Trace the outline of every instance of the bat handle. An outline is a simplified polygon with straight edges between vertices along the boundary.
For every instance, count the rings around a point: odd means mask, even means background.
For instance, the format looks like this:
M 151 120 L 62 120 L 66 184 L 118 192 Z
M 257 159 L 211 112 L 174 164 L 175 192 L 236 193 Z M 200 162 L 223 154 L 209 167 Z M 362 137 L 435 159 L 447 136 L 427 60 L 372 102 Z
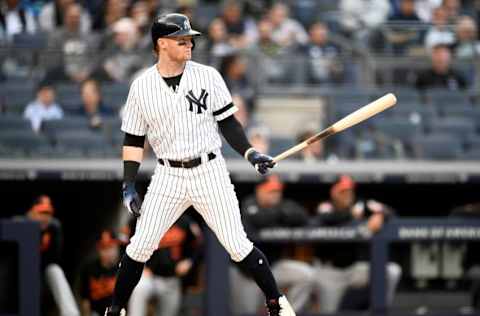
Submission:
M 300 151 L 309 145 L 307 143 L 305 140 L 304 142 L 300 143 L 293 147 L 289 149 L 274 157 L 273 160 L 276 163 Z

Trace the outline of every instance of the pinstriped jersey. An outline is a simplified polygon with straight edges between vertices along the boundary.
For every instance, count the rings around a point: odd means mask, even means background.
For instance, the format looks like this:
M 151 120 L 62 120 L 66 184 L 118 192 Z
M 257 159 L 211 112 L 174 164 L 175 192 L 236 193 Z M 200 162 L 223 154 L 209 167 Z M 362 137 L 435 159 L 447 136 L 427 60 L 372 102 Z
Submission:
M 215 68 L 187 60 L 178 88 L 174 91 L 168 86 L 158 71 L 155 65 L 149 68 L 132 82 L 125 107 L 121 130 L 127 133 L 139 136 L 146 135 L 157 157 L 165 159 L 178 160 L 197 158 L 203 153 L 208 153 L 221 148 L 221 142 L 217 122 L 222 120 L 235 113 L 238 109 L 232 102 L 231 96 L 222 77 Z

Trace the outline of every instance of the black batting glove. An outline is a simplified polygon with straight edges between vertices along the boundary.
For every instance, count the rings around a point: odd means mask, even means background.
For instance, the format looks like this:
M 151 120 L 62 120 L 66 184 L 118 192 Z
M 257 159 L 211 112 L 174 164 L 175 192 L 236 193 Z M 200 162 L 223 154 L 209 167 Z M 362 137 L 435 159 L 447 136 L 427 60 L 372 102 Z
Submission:
M 122 190 L 123 202 L 124 206 L 126 207 L 130 214 L 137 218 L 140 216 L 140 212 L 141 206 L 142 203 L 138 194 L 136 191 L 134 182 L 124 182 L 122 186 Z
M 245 152 L 245 157 L 255 168 L 260 174 L 265 175 L 268 171 L 269 168 L 273 168 L 275 166 L 275 162 L 274 162 L 272 157 L 268 155 L 259 152 L 253 148 L 251 148 Z

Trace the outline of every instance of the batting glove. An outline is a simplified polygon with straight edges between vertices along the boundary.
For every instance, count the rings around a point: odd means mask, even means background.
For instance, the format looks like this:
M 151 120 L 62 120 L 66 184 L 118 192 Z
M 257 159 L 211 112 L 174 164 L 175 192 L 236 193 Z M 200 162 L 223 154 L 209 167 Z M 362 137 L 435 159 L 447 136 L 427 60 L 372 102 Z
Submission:
M 141 203 L 142 203 L 138 194 L 136 191 L 134 182 L 124 182 L 122 186 L 122 190 L 123 202 L 124 206 L 126 207 L 130 214 L 137 218 L 140 216 Z
M 269 168 L 273 168 L 275 166 L 275 162 L 274 162 L 272 157 L 268 155 L 263 154 L 259 152 L 253 148 L 251 148 L 245 152 L 245 157 L 255 168 L 260 174 L 265 175 L 268 171 Z

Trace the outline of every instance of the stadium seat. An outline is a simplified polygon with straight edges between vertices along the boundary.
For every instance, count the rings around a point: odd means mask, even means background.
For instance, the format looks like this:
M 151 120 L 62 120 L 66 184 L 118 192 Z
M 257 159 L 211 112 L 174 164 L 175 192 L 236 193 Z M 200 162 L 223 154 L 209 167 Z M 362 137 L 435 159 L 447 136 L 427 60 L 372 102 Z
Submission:
M 106 153 L 110 151 L 112 146 L 107 141 L 104 135 L 100 132 L 95 132 L 88 130 L 68 130 L 57 134 L 56 143 L 57 148 L 62 151 L 69 151 L 71 150 L 80 154 L 91 156 L 102 156 Z
M 462 159 L 469 160 L 476 160 L 480 161 L 480 148 L 476 147 L 478 148 L 470 149 L 472 150 L 468 150 L 462 155 Z
M 469 104 L 465 105 L 460 105 L 459 103 L 459 105 L 451 107 L 444 107 L 440 109 L 440 113 L 443 117 L 450 118 L 454 117 L 455 118 L 471 118 L 475 116 L 475 109 L 470 105 Z
M 52 149 L 49 143 L 47 138 L 40 134 L 36 134 L 30 128 L 25 130 L 8 130 L 0 132 L 0 151 L 5 154 L 12 150 L 12 153 L 23 153 L 29 156 L 34 156 L 36 152 L 48 152 Z
M 431 134 L 418 136 L 413 140 L 414 155 L 415 153 L 416 158 L 423 159 L 445 160 L 450 159 L 456 159 L 461 157 L 462 151 L 462 146 L 460 141 L 457 137 L 447 134 Z
M 33 50 L 39 50 L 45 48 L 47 43 L 47 33 L 36 32 L 35 34 L 25 33 L 18 33 L 13 36 L 13 45 L 18 48 L 28 49 Z
M 222 146 L 221 151 L 223 156 L 228 159 L 236 159 L 241 158 L 239 154 L 225 141 L 227 140 L 222 139 Z
M 431 132 L 436 133 L 445 133 L 453 135 L 459 138 L 462 138 L 475 133 L 475 124 L 473 120 L 469 118 L 463 118 L 448 117 L 440 119 L 434 120 L 430 125 Z
M 75 84 L 61 84 L 55 86 L 56 92 L 56 101 L 64 110 L 68 111 L 75 110 L 81 103 L 81 94 L 79 85 Z
M 80 132 L 84 130 L 88 131 L 89 127 L 88 121 L 85 117 L 79 116 L 73 116 L 69 117 L 66 117 L 60 120 L 54 120 L 44 121 L 42 124 L 42 131 L 52 142 L 56 142 L 58 136 L 66 132 L 71 131 L 80 131 Z
M 30 81 L 26 81 L 24 80 L 20 81 L 14 80 L 16 81 L 8 81 L 2 84 L 0 90 L 2 92 L 7 112 L 22 113 L 28 103 L 34 100 L 35 96 L 34 89 L 35 91 L 34 84 Z
M 460 105 L 466 105 L 471 104 L 471 100 L 470 96 L 466 93 L 459 91 L 432 90 L 427 93 L 427 100 L 435 106 L 442 107 L 452 107 Z
M 293 139 L 284 137 L 272 137 L 270 140 L 270 146 L 269 153 L 272 155 L 277 155 L 295 145 L 295 143 Z
M 20 115 L 0 115 L 0 128 L 2 131 L 11 130 L 30 130 L 31 128 L 31 123 Z
M 129 85 L 124 83 L 111 83 L 102 85 L 101 90 L 102 94 L 102 98 L 105 104 L 110 107 L 116 112 L 126 101 L 128 95 L 129 89 Z
M 393 138 L 402 140 L 404 142 L 408 142 L 420 133 L 422 132 L 421 125 L 413 123 L 410 119 L 406 118 L 400 118 L 380 118 L 375 121 L 374 125 L 376 130 Z

